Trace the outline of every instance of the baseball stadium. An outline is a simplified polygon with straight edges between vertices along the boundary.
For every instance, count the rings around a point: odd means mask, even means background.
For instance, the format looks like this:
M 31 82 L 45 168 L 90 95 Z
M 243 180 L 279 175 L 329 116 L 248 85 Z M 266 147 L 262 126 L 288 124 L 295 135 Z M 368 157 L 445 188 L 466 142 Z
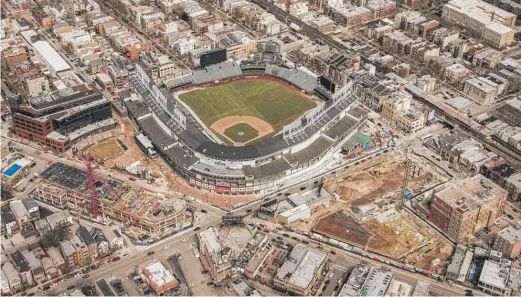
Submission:
M 355 98 L 351 92 L 352 82 L 332 94 L 319 84 L 316 76 L 306 70 L 288 68 L 265 61 L 252 64 L 224 61 L 169 80 L 161 88 L 154 84 L 139 64 L 131 77 L 133 92 L 127 91 L 120 94 L 127 108 L 130 119 L 151 141 L 161 157 L 181 176 L 187 180 L 192 186 L 217 193 L 234 195 L 249 194 L 267 194 L 298 172 L 305 174 L 328 155 L 338 151 L 366 120 L 366 113 L 355 104 Z

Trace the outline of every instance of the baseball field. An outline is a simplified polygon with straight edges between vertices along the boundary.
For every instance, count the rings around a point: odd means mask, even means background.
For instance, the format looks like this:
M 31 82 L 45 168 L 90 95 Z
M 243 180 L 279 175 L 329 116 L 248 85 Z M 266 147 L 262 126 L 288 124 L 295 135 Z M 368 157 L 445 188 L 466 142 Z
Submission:
M 179 95 L 179 98 L 189 106 L 203 122 L 209 128 L 212 124 L 221 119 L 232 116 L 249 116 L 259 118 L 265 121 L 273 127 L 273 130 L 278 131 L 285 125 L 290 123 L 308 110 L 316 106 L 314 102 L 303 94 L 284 85 L 271 80 L 259 79 L 248 79 L 217 86 L 212 88 L 197 90 Z
M 292 122 L 307 111 L 316 107 L 316 103 L 310 98 L 296 90 L 276 81 L 264 79 L 246 79 L 205 89 L 196 90 L 179 95 L 179 99 L 186 103 L 207 127 L 231 140 L 231 142 L 247 142 L 278 131 L 284 126 Z M 252 127 L 246 129 L 245 125 L 235 126 L 241 123 L 247 124 Z M 242 126 L 245 131 L 239 131 Z M 251 128 L 258 131 L 256 134 Z

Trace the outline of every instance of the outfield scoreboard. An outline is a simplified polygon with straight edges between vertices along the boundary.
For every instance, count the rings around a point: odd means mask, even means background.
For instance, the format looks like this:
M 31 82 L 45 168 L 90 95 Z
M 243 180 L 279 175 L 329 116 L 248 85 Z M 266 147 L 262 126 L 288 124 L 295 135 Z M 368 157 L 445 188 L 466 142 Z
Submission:
M 336 86 L 331 79 L 325 76 L 321 76 L 320 79 L 320 85 L 321 85 L 326 89 L 332 94 L 334 94 L 336 90 Z
M 226 49 L 216 49 L 200 55 L 200 65 L 202 68 L 207 67 L 207 66 L 217 64 L 226 61 L 227 52 Z

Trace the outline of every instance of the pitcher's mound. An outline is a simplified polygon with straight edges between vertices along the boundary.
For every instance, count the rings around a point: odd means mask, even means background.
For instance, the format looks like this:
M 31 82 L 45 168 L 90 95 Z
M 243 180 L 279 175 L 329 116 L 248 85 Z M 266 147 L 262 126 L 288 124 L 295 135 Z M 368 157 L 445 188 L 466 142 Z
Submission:
M 219 120 L 213 123 L 210 128 L 231 143 L 242 143 L 247 144 L 247 143 L 273 133 L 273 127 L 262 119 L 250 116 L 231 116 Z

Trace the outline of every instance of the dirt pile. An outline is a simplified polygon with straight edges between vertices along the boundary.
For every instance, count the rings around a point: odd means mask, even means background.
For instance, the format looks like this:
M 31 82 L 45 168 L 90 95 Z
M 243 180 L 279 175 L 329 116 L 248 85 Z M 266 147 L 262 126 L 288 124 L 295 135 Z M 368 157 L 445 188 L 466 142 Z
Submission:
M 364 172 L 355 176 L 349 177 L 345 179 L 333 182 L 329 185 L 328 190 L 332 191 L 340 195 L 343 199 L 348 200 L 354 200 L 358 199 L 375 191 L 383 186 L 384 182 L 380 179 L 366 172 Z

